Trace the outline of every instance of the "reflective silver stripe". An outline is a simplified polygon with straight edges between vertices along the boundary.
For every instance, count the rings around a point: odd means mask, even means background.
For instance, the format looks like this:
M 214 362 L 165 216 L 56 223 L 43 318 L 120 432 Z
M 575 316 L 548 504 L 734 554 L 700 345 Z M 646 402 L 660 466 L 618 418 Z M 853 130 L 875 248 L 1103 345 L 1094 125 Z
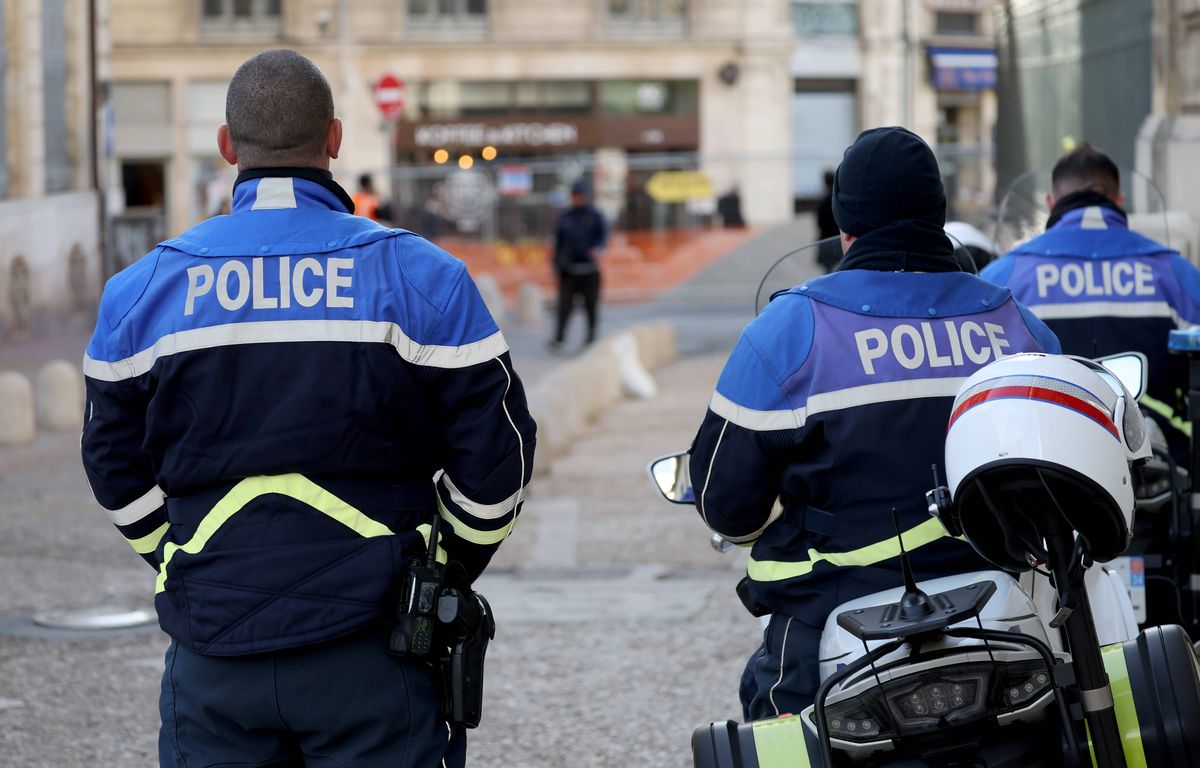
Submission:
M 709 407 L 717 415 L 739 426 L 756 431 L 764 431 L 799 428 L 804 423 L 806 416 L 806 409 L 761 411 L 740 406 L 717 392 L 713 396 Z
M 1081 690 L 1081 701 L 1084 711 L 1089 712 L 1095 712 L 1113 708 L 1114 702 L 1112 691 L 1110 686 L 1107 685 L 1100 688 Z
M 809 396 L 806 407 L 792 410 L 758 411 L 739 406 L 719 394 L 715 394 L 709 406 L 716 414 L 741 427 L 757 431 L 798 428 L 804 426 L 807 418 L 817 414 L 872 404 L 932 397 L 954 397 L 966 377 L 947 377 L 868 384 Z
M 394 347 L 403 359 L 418 365 L 442 368 L 463 368 L 496 358 L 509 349 L 500 330 L 480 341 L 456 347 L 418 344 L 404 334 L 398 325 L 388 322 L 348 320 L 284 320 L 225 324 L 193 329 L 163 336 L 152 346 L 128 358 L 112 362 L 101 361 L 85 356 L 83 364 L 83 374 L 94 379 L 113 382 L 136 377 L 148 372 L 158 359 L 182 352 L 243 344 L 297 342 L 348 342 L 385 343 Z
M 521 488 L 514 494 L 500 502 L 492 504 L 484 504 L 472 501 L 459 491 L 452 481 L 449 475 L 443 472 L 441 478 L 449 491 L 451 500 L 459 507 L 469 514 L 479 519 L 492 520 L 500 518 L 512 511 L 516 506 L 525 489 Z
M 297 209 L 293 179 L 285 177 L 268 177 L 260 179 L 256 191 L 256 198 L 251 210 L 279 209 Z
M 116 510 L 105 510 L 108 517 L 114 525 L 127 526 L 142 519 L 163 505 L 165 498 L 165 493 L 156 485 L 144 495 L 128 505 Z
M 1108 317 L 1139 318 L 1168 318 L 1181 328 L 1188 328 L 1190 324 L 1183 322 L 1172 306 L 1165 301 L 1141 301 L 1131 302 L 1097 301 L 1091 302 L 1043 304 L 1032 304 L 1027 307 L 1040 319 L 1066 319 Z

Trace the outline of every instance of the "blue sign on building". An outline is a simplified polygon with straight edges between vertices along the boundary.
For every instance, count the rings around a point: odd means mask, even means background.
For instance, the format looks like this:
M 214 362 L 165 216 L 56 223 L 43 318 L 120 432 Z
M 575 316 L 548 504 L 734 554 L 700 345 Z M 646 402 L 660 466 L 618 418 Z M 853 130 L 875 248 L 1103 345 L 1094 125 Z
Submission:
M 931 60 L 932 83 L 938 90 L 984 90 L 996 87 L 998 59 L 994 49 L 949 48 L 932 46 L 927 49 Z

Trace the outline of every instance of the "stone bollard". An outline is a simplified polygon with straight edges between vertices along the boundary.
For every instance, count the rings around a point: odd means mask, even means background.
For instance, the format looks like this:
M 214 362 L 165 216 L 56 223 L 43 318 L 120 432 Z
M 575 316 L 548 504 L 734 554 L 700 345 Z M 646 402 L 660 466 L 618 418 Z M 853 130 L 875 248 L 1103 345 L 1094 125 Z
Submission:
M 36 435 L 36 429 L 33 388 L 28 378 L 20 373 L 5 372 L 0 374 L 0 444 L 14 445 L 32 442 Z
M 518 292 L 517 313 L 518 322 L 523 325 L 532 326 L 539 324 L 544 316 L 544 297 L 540 286 L 531 282 L 521 284 Z
M 485 273 L 478 276 L 475 280 L 476 285 L 488 309 L 498 326 L 504 323 L 505 308 L 505 300 L 497 280 L 493 275 Z
M 640 399 L 647 399 L 656 395 L 658 390 L 653 378 L 639 357 L 639 343 L 633 334 L 625 333 L 613 340 L 612 348 L 619 368 L 620 381 L 624 390 L 629 396 Z
M 35 381 L 37 424 L 44 428 L 54 430 L 79 430 L 82 426 L 85 394 L 82 375 L 76 366 L 64 360 L 55 360 L 47 363 L 38 371 Z

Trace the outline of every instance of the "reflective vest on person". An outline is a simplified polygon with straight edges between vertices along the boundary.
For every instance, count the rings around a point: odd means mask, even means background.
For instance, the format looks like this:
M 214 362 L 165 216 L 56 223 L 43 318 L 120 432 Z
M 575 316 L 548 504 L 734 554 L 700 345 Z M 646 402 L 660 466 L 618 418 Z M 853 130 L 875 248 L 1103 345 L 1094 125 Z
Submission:
M 354 214 L 377 221 L 378 219 L 378 208 L 380 200 L 379 196 L 372 192 L 361 190 L 353 195 L 354 210 Z
M 899 545 L 891 514 L 895 508 L 918 578 L 929 578 L 986 567 L 967 543 L 951 538 L 927 510 L 923 494 L 934 485 L 934 465 L 942 465 L 946 428 L 954 396 L 966 377 L 993 360 L 1020 352 L 1059 351 L 1052 333 L 1004 290 L 960 271 L 926 274 L 853 269 L 821 277 L 776 296 L 743 333 L 721 375 L 693 449 L 691 472 L 700 512 L 712 530 L 738 543 L 754 543 L 741 596 L 753 613 L 782 612 L 818 628 L 839 603 L 900 584 Z

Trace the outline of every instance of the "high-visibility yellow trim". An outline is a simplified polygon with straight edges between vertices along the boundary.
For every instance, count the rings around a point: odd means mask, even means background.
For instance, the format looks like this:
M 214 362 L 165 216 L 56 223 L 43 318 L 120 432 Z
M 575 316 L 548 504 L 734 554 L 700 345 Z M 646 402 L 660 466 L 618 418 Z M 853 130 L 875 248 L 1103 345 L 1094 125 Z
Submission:
M 164 548 L 163 560 L 156 582 L 156 594 L 164 590 L 168 565 L 176 553 L 196 554 L 201 551 L 216 532 L 235 514 L 260 495 L 277 494 L 295 499 L 336 520 L 365 538 L 394 535 L 392 531 L 302 475 L 292 474 L 246 478 L 233 487 L 204 517 L 190 540 L 180 546 L 170 541 Z
M 462 539 L 471 543 L 483 546 L 499 544 L 508 536 L 515 522 L 515 509 L 513 518 L 507 525 L 495 530 L 476 530 L 458 518 L 446 507 L 439 494 L 438 499 L 438 508 L 443 520 L 449 523 L 457 536 Z
M 900 556 L 900 547 L 896 537 L 892 536 L 885 540 L 846 552 L 821 553 L 813 549 L 808 550 L 808 559 L 804 561 L 789 562 L 785 561 L 762 561 L 750 558 L 747 569 L 748 576 L 754 581 L 763 582 L 779 581 L 808 575 L 818 562 L 826 562 L 833 566 L 860 567 L 873 565 Z M 949 536 L 939 520 L 933 517 L 902 533 L 905 547 L 910 551 Z
M 155 551 L 157 547 L 169 529 L 169 522 L 163 524 L 151 533 L 138 539 L 130 539 L 129 543 L 137 554 L 149 554 Z
M 425 551 L 428 551 L 430 535 L 432 531 L 432 524 L 421 524 L 416 529 L 421 535 L 425 543 Z M 440 545 L 440 541 L 441 537 L 439 532 L 439 543 L 436 552 L 436 561 L 444 564 L 448 562 L 448 556 L 446 552 Z
M 760 768 L 811 768 L 806 743 L 807 733 L 799 714 L 771 719 L 758 721 L 752 724 L 756 757 Z
M 1170 425 L 1179 431 L 1183 433 L 1190 439 L 1192 435 L 1192 425 L 1190 421 L 1178 417 L 1170 406 L 1149 396 L 1144 394 L 1139 401 L 1139 404 L 1167 419 Z
M 1111 688 L 1118 727 L 1121 732 L 1123 750 L 1127 768 L 1147 768 L 1148 765 L 1141 736 L 1142 730 L 1137 714 L 1122 642 L 1104 646 L 1101 650 L 1102 658 Z

